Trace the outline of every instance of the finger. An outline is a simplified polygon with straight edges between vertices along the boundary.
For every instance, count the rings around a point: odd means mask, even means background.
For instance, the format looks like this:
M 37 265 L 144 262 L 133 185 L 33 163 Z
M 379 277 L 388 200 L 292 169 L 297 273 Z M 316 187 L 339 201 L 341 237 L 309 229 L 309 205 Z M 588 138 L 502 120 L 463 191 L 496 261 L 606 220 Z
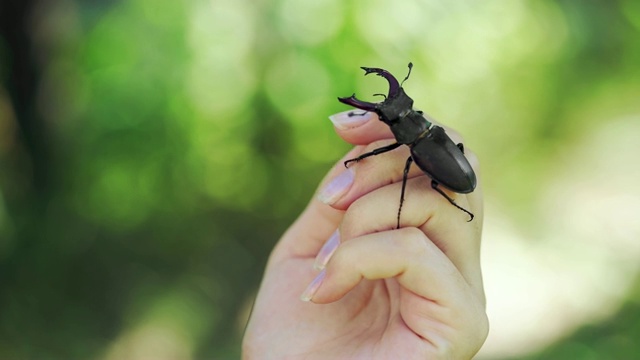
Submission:
M 470 204 L 470 208 L 474 209 L 476 213 L 474 213 L 477 217 L 477 225 L 479 225 L 478 229 L 481 233 L 482 229 L 484 213 L 483 199 L 483 188 L 481 179 L 482 177 L 480 163 L 478 158 L 476 154 L 471 149 L 465 148 L 464 152 L 466 157 L 473 169 L 476 175 L 477 182 L 476 187 L 474 191 L 466 195 L 467 199 Z
M 299 217 L 287 231 L 272 253 L 271 261 L 276 261 L 293 257 L 306 258 L 314 258 L 323 245 L 337 229 L 344 215 L 344 211 L 337 210 L 319 200 L 318 197 L 314 196 Z M 357 149 L 354 149 L 346 154 L 343 159 L 337 162 L 321 182 L 319 188 L 327 187 L 327 184 L 333 182 L 340 182 L 343 188 L 341 191 L 347 191 L 354 179 L 349 180 L 349 174 L 344 172 L 345 169 L 343 164 L 344 160 L 348 159 L 356 155 Z M 342 179 L 335 180 L 342 175 Z
M 444 305 L 455 304 L 461 291 L 469 287 L 451 261 L 417 228 L 404 228 L 398 230 L 375 233 L 352 239 L 340 246 L 326 268 L 323 280 L 311 298 L 316 303 L 328 303 L 338 300 L 355 287 L 362 279 L 373 280 L 396 278 L 401 285 L 412 293 L 436 303 Z
M 335 191 L 336 185 L 330 182 L 328 187 L 324 188 L 318 193 L 321 200 L 337 209 L 344 210 L 355 200 L 361 196 L 382 186 L 399 181 L 403 178 L 404 165 L 409 155 L 409 148 L 404 146 L 397 149 L 364 159 L 356 163 L 351 163 L 348 169 L 344 169 L 345 172 L 350 171 L 354 177 L 353 185 L 345 191 L 340 192 Z M 394 143 L 396 141 L 387 139 L 377 141 L 365 146 L 359 146 L 354 149 L 354 157 L 381 147 Z M 409 178 L 424 174 L 417 166 L 412 166 L 408 175 Z
M 379 120 L 378 115 L 373 112 L 365 112 L 358 110 L 348 110 L 343 112 L 335 114 L 329 117 L 333 124 L 338 135 L 346 141 L 355 145 L 365 145 L 377 140 L 384 139 L 392 139 L 393 135 L 390 129 L 386 124 Z
M 487 335 L 488 325 L 483 301 L 467 283 L 447 256 L 418 229 L 414 228 L 401 229 L 370 234 L 350 240 L 340 247 L 326 268 L 309 286 L 302 295 L 303 300 L 324 304 L 338 301 L 350 293 L 345 303 L 359 302 L 366 298 L 365 304 L 372 300 L 371 295 L 388 293 L 393 299 L 387 318 L 382 319 L 388 327 L 399 323 L 408 328 L 442 353 L 448 353 L 447 358 L 471 358 L 479 349 Z M 381 319 L 367 319 L 371 323 Z M 455 348 L 451 349 L 450 344 L 456 344 Z
M 400 148 L 378 155 L 370 157 L 352 165 L 350 171 L 356 174 L 355 185 L 350 187 L 348 191 L 332 191 L 335 186 L 330 186 L 328 190 L 322 189 L 319 194 L 321 200 L 337 209 L 344 210 L 357 198 L 381 186 L 402 180 L 404 169 L 404 165 L 409 155 L 408 147 L 402 146 Z M 349 110 L 329 117 L 335 126 L 337 134 L 347 141 L 356 144 L 369 144 L 361 147 L 356 147 L 358 156 L 393 143 L 393 135 L 389 127 L 379 119 L 375 113 L 356 110 Z M 459 133 L 452 129 L 445 127 L 447 134 L 455 144 L 464 142 Z M 477 158 L 471 150 L 466 147 L 465 154 L 477 174 L 478 168 Z M 411 178 L 422 174 L 421 170 L 415 165 L 409 169 L 408 177 Z M 483 201 L 473 194 L 471 202 L 480 205 Z M 432 117 L 425 113 L 423 115 L 430 123 L 439 124 Z
M 477 215 L 479 219 L 468 222 L 468 215 L 452 205 L 443 196 L 432 189 L 430 185 L 431 181 L 426 175 L 408 180 L 400 220 L 400 226 L 419 228 L 447 255 L 469 284 L 471 284 L 478 294 L 484 296 L 480 265 L 480 239 L 482 214 L 481 203 L 469 201 L 469 195 L 451 193 L 456 203 Z M 352 239 L 368 234 L 394 229 L 396 226 L 401 186 L 400 182 L 377 189 L 353 202 L 344 215 L 339 231 L 343 242 L 347 243 Z
M 389 184 L 403 181 L 405 163 L 410 155 L 408 146 L 401 147 L 375 156 L 369 157 L 349 166 L 349 170 L 345 169 L 343 171 L 350 171 L 354 177 L 353 183 L 347 190 L 339 191 L 332 191 L 336 188 L 333 183 L 328 188 L 320 190 L 319 195 L 321 200 L 339 210 L 345 210 L 358 198 L 376 189 Z M 469 149 L 465 149 L 465 153 L 476 173 L 478 181 L 477 189 L 470 194 L 471 203 L 481 209 L 482 200 L 480 194 L 480 178 L 477 172 L 478 162 L 474 153 Z M 366 153 L 394 142 L 393 140 L 380 140 L 363 147 L 356 147 L 356 154 Z M 414 164 L 409 168 L 408 179 L 425 174 L 422 170 Z M 456 197 L 455 193 L 441 187 L 451 198 Z
M 365 112 L 357 110 L 349 110 L 332 115 L 329 117 L 334 125 L 336 132 L 341 138 L 350 143 L 356 145 L 366 145 L 373 142 L 384 139 L 393 139 L 394 137 L 388 125 L 379 120 L 378 115 L 373 112 Z M 426 120 L 436 125 L 444 127 L 447 133 L 456 144 L 462 142 L 462 137 L 458 132 L 440 123 L 428 114 L 422 113 Z

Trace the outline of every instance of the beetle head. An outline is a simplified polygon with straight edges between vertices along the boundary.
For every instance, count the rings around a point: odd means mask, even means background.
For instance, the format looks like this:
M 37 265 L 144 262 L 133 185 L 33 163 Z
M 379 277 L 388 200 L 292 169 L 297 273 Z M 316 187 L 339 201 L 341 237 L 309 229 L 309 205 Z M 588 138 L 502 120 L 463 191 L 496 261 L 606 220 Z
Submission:
M 379 103 L 373 103 L 360 100 L 356 98 L 355 94 L 349 97 L 338 98 L 339 101 L 348 105 L 367 111 L 372 111 L 377 113 L 381 121 L 385 122 L 386 124 L 391 125 L 395 123 L 409 111 L 412 109 L 413 101 L 404 91 L 401 85 L 394 76 L 384 69 L 374 68 L 362 67 L 366 75 L 373 73 L 386 79 L 389 84 L 389 90 L 385 100 Z M 410 70 L 412 64 L 409 64 Z

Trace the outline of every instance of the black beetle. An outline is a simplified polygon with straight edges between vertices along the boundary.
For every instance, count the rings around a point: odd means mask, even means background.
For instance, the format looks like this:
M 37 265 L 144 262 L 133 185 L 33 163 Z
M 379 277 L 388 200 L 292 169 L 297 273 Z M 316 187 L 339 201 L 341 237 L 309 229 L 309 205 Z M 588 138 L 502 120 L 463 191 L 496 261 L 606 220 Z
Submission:
M 464 148 L 462 143 L 456 144 L 451 140 L 442 127 L 434 125 L 423 116 L 423 111 L 413 110 L 413 100 L 406 93 L 395 77 L 385 69 L 362 67 L 366 75 L 373 73 L 386 79 L 389 84 L 388 95 L 378 94 L 386 97 L 382 103 L 372 103 L 359 100 L 354 95 L 344 98 L 337 98 L 340 102 L 368 112 L 373 111 L 378 115 L 380 120 L 389 126 L 394 135 L 396 142 L 390 145 L 379 148 L 344 162 L 345 167 L 354 162 L 395 149 L 402 145 L 410 146 L 410 155 L 405 164 L 397 223 L 398 229 L 400 224 L 400 215 L 403 203 L 407 178 L 411 163 L 415 161 L 419 168 L 432 179 L 431 186 L 453 205 L 470 216 L 469 222 L 475 217 L 471 212 L 461 207 L 450 197 L 437 186 L 440 185 L 454 192 L 464 194 L 473 192 L 477 183 L 475 172 L 464 155 Z M 409 71 L 402 83 L 409 78 L 413 65 L 409 63 Z M 351 113 L 350 116 L 357 116 L 362 114 Z

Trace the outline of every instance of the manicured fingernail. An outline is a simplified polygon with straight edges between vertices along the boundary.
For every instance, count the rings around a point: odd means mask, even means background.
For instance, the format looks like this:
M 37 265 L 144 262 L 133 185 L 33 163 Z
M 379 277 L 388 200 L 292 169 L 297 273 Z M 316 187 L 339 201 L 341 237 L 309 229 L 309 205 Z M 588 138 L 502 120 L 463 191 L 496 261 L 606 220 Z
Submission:
M 334 203 L 350 188 L 353 183 L 355 175 L 353 168 L 347 168 L 341 173 L 333 179 L 321 189 L 317 196 L 319 200 L 326 204 L 330 205 Z
M 355 110 L 350 110 L 343 112 L 339 113 L 329 116 L 329 118 L 335 126 L 339 129 L 344 130 L 354 128 L 359 126 L 363 124 L 372 119 L 374 113 Z
M 317 255 L 315 259 L 314 268 L 318 270 L 323 270 L 337 248 L 340 244 L 340 237 L 339 232 L 337 229 L 332 235 L 325 243 Z
M 322 283 L 326 275 L 326 270 L 322 270 L 316 277 L 307 287 L 300 297 L 301 300 L 307 302 L 311 300 L 314 295 L 315 295 Z

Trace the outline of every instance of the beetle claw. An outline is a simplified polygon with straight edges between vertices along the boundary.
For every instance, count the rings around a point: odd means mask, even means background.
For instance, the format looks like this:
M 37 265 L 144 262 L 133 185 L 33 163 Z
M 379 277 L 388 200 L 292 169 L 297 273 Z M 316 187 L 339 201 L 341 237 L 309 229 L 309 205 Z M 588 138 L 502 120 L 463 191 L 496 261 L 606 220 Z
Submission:
M 349 97 L 338 97 L 338 100 L 343 103 L 363 110 L 368 111 L 374 111 L 376 108 L 376 104 L 360 100 L 355 97 L 355 93 Z
M 387 71 L 383 69 L 377 68 L 361 67 L 365 72 L 365 76 L 369 74 L 374 73 L 379 76 L 383 77 L 387 80 L 389 84 L 389 88 L 388 97 L 393 97 L 398 94 L 400 87 L 401 87 L 396 78 L 392 74 Z
M 377 68 L 361 67 L 365 72 L 365 76 L 369 74 L 373 73 L 384 78 L 388 81 L 389 85 L 389 89 L 388 94 L 384 99 L 395 97 L 399 93 L 401 86 L 395 77 L 387 71 L 383 69 Z M 378 104 L 364 101 L 360 100 L 356 98 L 355 93 L 349 97 L 339 97 L 338 100 L 343 103 L 366 111 L 373 111 L 377 108 Z

